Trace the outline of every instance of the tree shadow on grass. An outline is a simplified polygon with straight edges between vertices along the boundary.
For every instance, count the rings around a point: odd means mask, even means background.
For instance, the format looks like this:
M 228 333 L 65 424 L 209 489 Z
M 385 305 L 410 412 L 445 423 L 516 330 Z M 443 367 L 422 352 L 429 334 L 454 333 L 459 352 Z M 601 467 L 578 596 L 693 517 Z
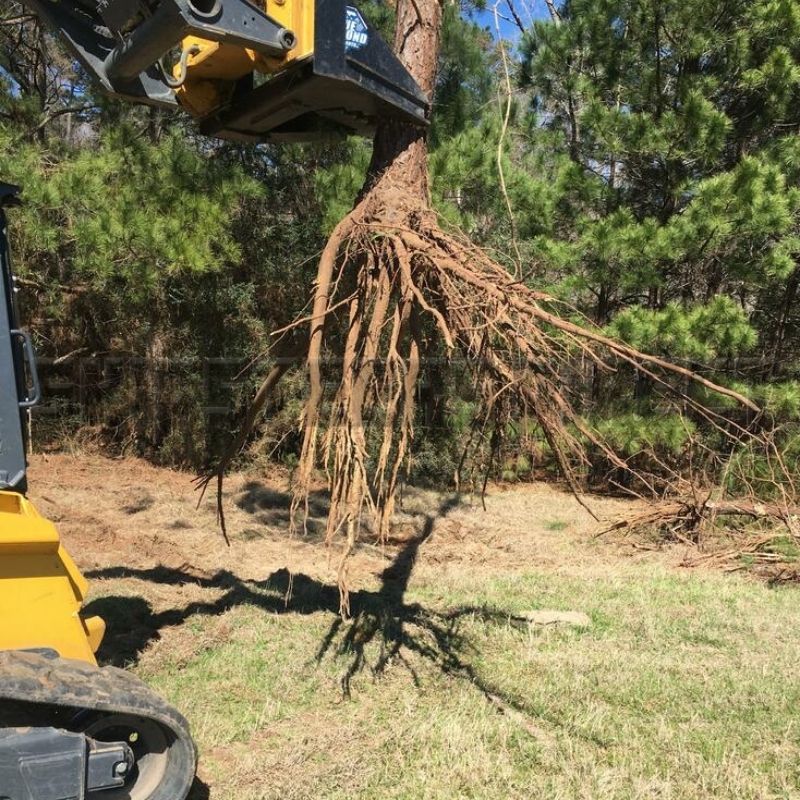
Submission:
M 163 628 L 179 625 L 194 615 L 214 616 L 240 605 L 251 605 L 272 613 L 310 614 L 325 610 L 335 617 L 317 655 L 318 661 L 330 650 L 340 631 L 347 631 L 337 649 L 340 654 L 351 652 L 355 655 L 351 676 L 364 666 L 364 648 L 380 635 L 387 646 L 386 657 L 381 659 L 378 671 L 382 671 L 388 661 L 403 645 L 404 633 L 403 626 L 411 612 L 416 617 L 422 609 L 417 603 L 409 607 L 404 599 L 420 546 L 432 535 L 436 520 L 443 517 L 459 504 L 459 496 L 452 496 L 443 502 L 435 515 L 424 515 L 424 521 L 418 534 L 405 542 L 391 563 L 381 574 L 381 586 L 377 591 L 359 590 L 351 594 L 351 606 L 355 611 L 354 618 L 344 623 L 339 614 L 339 592 L 336 586 L 324 584 L 303 574 L 292 574 L 286 569 L 277 570 L 264 581 L 245 581 L 226 569 L 208 577 L 195 575 L 182 570 L 162 566 L 146 569 L 111 567 L 86 572 L 86 577 L 93 579 L 132 578 L 162 585 L 194 584 L 202 588 L 221 590 L 221 596 L 212 601 L 196 600 L 183 607 L 156 613 L 144 598 L 125 596 L 101 597 L 88 604 L 84 612 L 87 616 L 98 615 L 106 619 L 108 632 L 98 655 L 103 662 L 121 666 L 137 662 L 139 655 L 151 641 L 158 638 Z
M 260 524 L 272 527 L 288 527 L 290 521 L 291 493 L 278 491 L 257 481 L 249 481 L 242 489 L 241 493 L 234 501 L 239 508 L 253 516 Z M 308 500 L 308 517 L 304 532 L 314 539 L 321 540 L 325 534 L 325 520 L 329 512 L 330 506 L 329 494 L 324 491 L 315 491 L 310 493 Z
M 354 615 L 346 621 L 339 616 L 339 588 L 325 584 L 303 574 L 292 574 L 284 568 L 273 573 L 264 581 L 244 581 L 225 569 L 210 577 L 197 577 L 180 570 L 163 567 L 142 570 L 119 567 L 88 571 L 87 578 L 133 578 L 166 585 L 194 584 L 223 592 L 217 600 L 192 602 L 181 608 L 155 613 L 144 599 L 127 597 L 104 597 L 91 602 L 85 612 L 105 617 L 109 631 L 98 656 L 102 662 L 122 666 L 134 663 L 147 645 L 160 637 L 161 628 L 179 625 L 196 614 L 217 616 L 236 606 L 251 605 L 273 614 L 311 614 L 323 611 L 334 617 L 315 654 L 317 664 L 330 655 L 346 661 L 340 684 L 344 696 L 350 697 L 353 678 L 366 669 L 379 678 L 393 662 L 405 666 L 417 687 L 421 682 L 409 655 L 415 655 L 437 667 L 443 674 L 468 681 L 500 713 L 520 714 L 526 719 L 539 719 L 604 747 L 607 743 L 573 727 L 542 708 L 532 708 L 480 675 L 469 659 L 478 651 L 474 643 L 459 630 L 464 617 L 476 617 L 485 623 L 506 626 L 524 621 L 502 610 L 481 606 L 462 605 L 442 612 L 405 599 L 420 548 L 432 534 L 437 520 L 444 517 L 461 502 L 456 495 L 445 500 L 434 515 L 426 515 L 419 533 L 404 543 L 380 577 L 381 583 L 377 591 L 361 589 L 351 594 L 350 603 Z M 377 658 L 369 657 L 376 646 Z

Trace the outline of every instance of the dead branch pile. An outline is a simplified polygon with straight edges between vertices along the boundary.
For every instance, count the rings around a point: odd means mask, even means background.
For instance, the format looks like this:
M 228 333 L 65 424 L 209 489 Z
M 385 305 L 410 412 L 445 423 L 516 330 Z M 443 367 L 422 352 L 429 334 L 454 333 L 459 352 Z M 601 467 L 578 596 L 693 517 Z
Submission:
M 654 533 L 663 541 L 675 541 L 690 546 L 691 550 L 682 561 L 685 566 L 717 566 L 729 571 L 755 566 L 771 579 L 794 580 L 798 572 L 792 565 L 795 551 L 800 551 L 800 505 L 784 502 L 759 502 L 751 497 L 715 499 L 711 493 L 694 492 L 681 497 L 673 497 L 650 503 L 642 512 L 620 518 L 599 535 L 620 532 L 627 536 Z

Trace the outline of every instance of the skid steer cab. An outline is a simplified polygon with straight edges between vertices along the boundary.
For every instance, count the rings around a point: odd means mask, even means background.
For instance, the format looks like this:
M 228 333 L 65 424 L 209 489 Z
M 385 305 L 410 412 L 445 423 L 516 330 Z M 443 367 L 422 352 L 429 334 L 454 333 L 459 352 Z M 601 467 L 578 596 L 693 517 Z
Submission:
M 359 9 L 345 0 L 51 0 L 21 0 L 52 28 L 105 91 L 120 98 L 167 108 L 181 106 L 200 121 L 200 131 L 206 135 L 241 141 L 308 141 L 339 133 L 371 134 L 379 120 L 394 118 L 422 126 L 428 125 L 428 99 Z

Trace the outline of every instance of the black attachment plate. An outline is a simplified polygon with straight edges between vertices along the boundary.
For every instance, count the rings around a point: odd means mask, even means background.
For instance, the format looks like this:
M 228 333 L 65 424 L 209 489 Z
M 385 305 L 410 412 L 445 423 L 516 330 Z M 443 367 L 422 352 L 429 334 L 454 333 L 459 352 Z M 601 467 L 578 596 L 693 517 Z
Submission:
M 380 120 L 399 119 L 421 126 L 428 125 L 429 103 L 428 99 L 379 34 L 364 18 L 359 10 L 344 0 L 317 0 L 315 23 L 315 51 L 312 57 L 269 79 L 259 87 L 238 91 L 228 106 L 201 122 L 201 132 L 222 138 L 245 141 L 301 142 L 349 133 L 371 135 Z

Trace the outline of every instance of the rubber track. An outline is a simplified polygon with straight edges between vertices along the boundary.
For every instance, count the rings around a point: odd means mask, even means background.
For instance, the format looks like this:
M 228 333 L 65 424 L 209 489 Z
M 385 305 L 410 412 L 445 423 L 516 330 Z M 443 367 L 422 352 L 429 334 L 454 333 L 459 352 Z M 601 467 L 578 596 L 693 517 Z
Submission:
M 115 714 L 128 714 L 154 720 L 170 732 L 174 740 L 170 745 L 169 766 L 164 780 L 151 800 L 184 800 L 193 784 L 197 758 L 196 748 L 192 739 L 187 720 L 135 676 L 128 672 L 112 667 L 98 668 L 82 662 L 22 651 L 0 651 L 0 701 L 9 700 Z

